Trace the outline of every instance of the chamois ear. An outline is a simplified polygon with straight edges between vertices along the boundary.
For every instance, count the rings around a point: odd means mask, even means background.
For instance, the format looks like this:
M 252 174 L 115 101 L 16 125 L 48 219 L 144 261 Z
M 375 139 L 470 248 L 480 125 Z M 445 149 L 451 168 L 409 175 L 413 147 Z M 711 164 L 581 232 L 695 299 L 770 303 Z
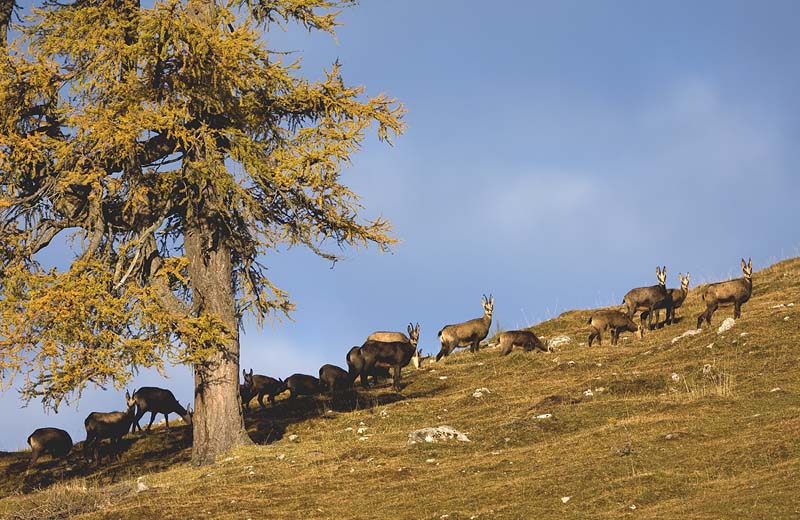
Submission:
M 748 268 L 752 268 L 752 261 L 750 257 L 748 260 Z
M 661 272 L 660 267 L 658 266 L 656 266 L 656 272 L 657 276 L 660 276 Z
M 688 272 L 687 271 L 686 280 L 688 281 L 690 277 L 690 273 Z
M 420 329 L 420 325 L 418 321 L 415 328 L 416 333 L 419 334 Z
M 741 267 L 743 270 L 746 266 L 746 263 L 744 259 L 742 257 L 741 262 Z
M 412 322 L 411 324 L 410 322 L 407 328 L 407 331 L 410 336 L 412 334 L 414 330 Z
M 245 369 L 242 369 L 243 376 L 246 377 L 247 375 L 247 373 Z

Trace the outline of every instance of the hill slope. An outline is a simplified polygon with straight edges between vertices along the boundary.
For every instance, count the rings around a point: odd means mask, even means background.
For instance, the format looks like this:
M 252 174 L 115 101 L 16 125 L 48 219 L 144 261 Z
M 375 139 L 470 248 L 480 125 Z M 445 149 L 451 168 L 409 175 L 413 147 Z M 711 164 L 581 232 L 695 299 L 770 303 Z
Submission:
M 68 472 L 66 463 L 44 462 L 37 470 L 24 474 L 26 453 L 1 455 L 0 518 L 41 518 L 84 513 L 80 518 L 429 518 L 433 519 L 496 518 L 797 518 L 800 514 L 797 476 L 800 472 L 800 312 L 800 259 L 791 259 L 754 274 L 754 293 L 732 330 L 718 335 L 717 326 L 733 312 L 729 306 L 716 311 L 712 328 L 672 343 L 672 339 L 692 328 L 701 303 L 699 290 L 692 290 L 678 315 L 686 318 L 675 325 L 647 333 L 642 341 L 626 335 L 618 347 L 611 347 L 607 332 L 602 347 L 585 347 L 589 311 L 571 311 L 533 328 L 541 336 L 568 335 L 573 341 L 548 354 L 516 351 L 502 359 L 495 348 L 457 354 L 424 370 L 405 369 L 403 394 L 396 394 L 385 386 L 336 401 L 329 412 L 323 400 L 305 400 L 293 409 L 285 398 L 273 408 L 248 415 L 248 428 L 259 445 L 239 450 L 210 469 L 188 466 L 188 432 L 182 429 L 134 437 L 122 460 L 99 473 L 77 468 Z M 468 435 L 470 442 L 407 444 L 408 434 L 414 429 L 447 424 Z M 33 493 L 20 493 L 76 473 L 81 476 Z M 137 476 L 148 489 L 137 494 Z M 478 388 L 489 389 L 480 396 L 473 395 Z

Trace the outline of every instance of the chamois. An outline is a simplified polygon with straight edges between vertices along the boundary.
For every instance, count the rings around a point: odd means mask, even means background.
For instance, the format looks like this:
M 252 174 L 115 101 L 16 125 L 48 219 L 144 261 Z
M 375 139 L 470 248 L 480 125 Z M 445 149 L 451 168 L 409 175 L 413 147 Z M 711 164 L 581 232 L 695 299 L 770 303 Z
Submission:
M 666 317 L 665 322 L 666 323 L 671 325 L 674 321 L 676 309 L 680 307 L 688 294 L 688 290 L 690 275 L 689 271 L 685 277 L 679 272 L 678 276 L 681 286 L 679 290 L 674 288 L 668 289 L 670 300 L 672 303 L 672 315 Z M 660 309 L 664 309 L 664 304 L 663 302 L 655 307 L 656 313 L 656 323 L 658 323 L 660 318 Z M 642 320 L 646 317 L 647 311 L 644 311 L 641 316 Z
M 702 322 L 704 318 L 709 326 L 711 323 L 711 317 L 720 304 L 734 304 L 734 319 L 741 317 L 741 305 L 749 300 L 752 292 L 752 262 L 749 258 L 747 263 L 741 258 L 741 266 L 744 277 L 733 280 L 711 284 L 705 287 L 702 294 L 702 298 L 706 305 L 706 310 L 698 315 L 697 320 L 697 329 L 701 328 Z
M 499 335 L 499 346 L 501 350 L 500 355 L 503 356 L 509 354 L 512 350 L 514 346 L 522 346 L 527 352 L 536 349 L 547 352 L 549 350 L 532 331 L 515 330 L 503 332 Z
M 659 305 L 667 310 L 667 317 L 671 316 L 672 310 L 672 305 L 669 293 L 666 288 L 666 267 L 664 266 L 663 270 L 656 266 L 656 272 L 659 283 L 653 286 L 635 288 L 631 290 L 624 296 L 623 303 L 627 308 L 627 313 L 629 318 L 633 317 L 637 310 L 647 310 L 647 315 L 648 327 L 651 331 L 654 328 L 652 324 L 653 312 Z M 644 322 L 644 312 L 641 317 L 641 321 Z
M 320 380 L 310 375 L 302 374 L 293 374 L 286 379 L 285 383 L 290 393 L 290 399 L 294 399 L 298 396 L 310 396 L 320 393 Z
M 401 368 L 407 365 L 411 359 L 417 352 L 417 335 L 411 335 L 409 342 L 385 342 L 368 340 L 360 347 L 359 352 L 363 362 L 360 373 L 362 386 L 367 387 L 367 377 L 370 371 L 378 362 L 382 362 L 391 366 L 394 368 L 393 379 L 393 387 L 396 391 L 400 391 Z
M 360 346 L 353 346 L 348 352 L 346 359 L 350 376 L 353 380 L 360 375 L 364 366 L 365 362 L 360 350 Z M 367 375 L 372 377 L 374 385 L 379 383 L 379 377 L 387 378 L 391 376 L 387 365 L 383 364 L 377 364 L 368 371 Z M 366 386 L 362 378 L 362 385 Z
M 179 415 L 187 425 L 192 425 L 192 418 L 190 409 L 188 403 L 186 408 L 180 405 L 173 393 L 169 390 L 156 387 L 142 387 L 133 394 L 133 399 L 136 403 L 137 407 L 137 412 L 131 428 L 131 434 L 137 430 L 142 431 L 139 421 L 148 410 L 151 414 L 150 422 L 145 430 L 149 432 L 156 415 L 160 413 L 164 415 L 167 430 L 169 430 L 168 414 L 175 413 Z
M 264 395 L 268 396 L 269 403 L 274 404 L 275 397 L 288 389 L 286 382 L 281 379 L 277 379 L 267 376 L 257 374 L 253 375 L 253 369 L 248 373 L 243 369 L 244 386 L 249 388 L 248 397 L 245 404 L 245 395 L 242 396 L 244 408 L 249 410 L 249 402 L 253 396 L 258 396 L 258 401 L 262 409 L 266 409 L 263 399 Z
M 349 372 L 337 366 L 330 364 L 324 364 L 319 371 L 319 380 L 320 388 L 326 388 L 331 396 L 337 391 L 346 390 L 353 387 L 354 377 Z
M 127 391 L 125 395 L 127 406 L 126 412 L 91 412 L 84 421 L 87 436 L 84 446 L 84 456 L 88 461 L 90 449 L 96 461 L 99 459 L 99 442 L 103 439 L 109 439 L 111 452 L 118 456 L 119 441 L 130 429 L 135 417 L 136 402 Z
M 252 386 L 245 384 L 240 384 L 239 387 L 240 398 L 243 409 L 245 412 L 249 412 L 249 403 L 255 394 L 253 390 Z
M 401 332 L 394 332 L 380 331 L 374 332 L 367 337 L 367 341 L 398 342 L 410 342 L 411 337 L 416 336 L 417 342 L 419 338 L 420 326 L 418 322 L 415 326 L 410 323 L 407 328 L 408 336 Z
M 465 347 L 469 346 L 471 352 L 478 352 L 479 343 L 488 335 L 491 324 L 494 298 L 490 295 L 488 299 L 483 294 L 482 301 L 484 312 L 484 317 L 453 325 L 448 325 L 439 331 L 438 335 L 440 339 L 441 347 L 440 351 L 436 356 L 437 363 L 444 356 L 448 356 L 456 347 Z
M 58 428 L 50 427 L 36 429 L 28 438 L 27 443 L 31 448 L 32 454 L 29 467 L 33 467 L 38 458 L 44 453 L 49 453 L 55 458 L 65 457 L 69 453 L 73 446 L 73 442 L 68 432 Z
M 611 344 L 615 346 L 618 342 L 619 334 L 624 331 L 635 332 L 641 339 L 642 335 L 642 324 L 637 326 L 629 316 L 617 310 L 601 310 L 593 313 L 587 322 L 593 328 L 588 338 L 588 344 L 590 348 L 594 339 L 597 338 L 599 345 L 602 345 L 602 333 L 608 328 L 611 334 Z

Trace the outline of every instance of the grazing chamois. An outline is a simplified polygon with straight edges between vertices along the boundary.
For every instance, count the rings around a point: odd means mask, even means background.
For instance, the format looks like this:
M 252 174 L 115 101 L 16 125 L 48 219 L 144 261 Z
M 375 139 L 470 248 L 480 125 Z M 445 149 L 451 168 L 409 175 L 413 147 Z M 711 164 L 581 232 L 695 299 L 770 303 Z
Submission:
M 500 356 L 508 355 L 512 350 L 514 346 L 522 346 L 526 351 L 530 351 L 536 349 L 547 352 L 549 350 L 532 331 L 518 330 L 502 332 L 499 337 Z
M 361 374 L 365 363 L 364 359 L 360 351 L 360 346 L 353 346 L 348 352 L 346 359 L 350 375 L 353 380 Z M 368 370 L 367 375 L 373 377 L 373 384 L 378 384 L 380 378 L 386 378 L 390 377 L 389 367 L 384 364 L 377 364 Z M 361 384 L 364 384 L 363 379 Z
M 690 275 L 689 271 L 685 277 L 680 273 L 678 275 L 681 286 L 679 290 L 674 288 L 668 289 L 670 300 L 672 303 L 672 315 L 666 317 L 665 322 L 666 323 L 671 325 L 675 318 L 675 312 L 682 304 L 688 294 L 688 290 Z M 656 323 L 658 323 L 660 318 L 660 309 L 665 308 L 663 303 L 655 307 L 656 313 Z M 643 312 L 641 317 L 642 321 L 646 318 L 647 311 Z
M 393 387 L 396 391 L 400 391 L 400 386 L 401 368 L 405 366 L 410 362 L 412 357 L 417 353 L 417 335 L 411 335 L 409 342 L 390 342 L 374 341 L 368 340 L 359 349 L 360 355 L 363 360 L 363 364 L 360 373 L 362 386 L 367 387 L 367 378 L 370 370 L 379 362 L 384 363 L 394 368 L 393 379 Z
M 326 388 L 331 396 L 337 391 L 347 390 L 353 388 L 354 377 L 347 371 L 337 366 L 330 364 L 324 364 L 319 371 L 319 380 L 320 388 Z
M 441 347 L 440 351 L 436 356 L 437 363 L 444 356 L 448 356 L 456 347 L 465 347 L 469 346 L 471 352 L 478 352 L 479 343 L 488 335 L 491 324 L 493 308 L 493 296 L 489 296 L 488 300 L 484 294 L 481 299 L 485 315 L 481 318 L 474 319 L 458 324 L 448 325 L 439 331 L 438 335 L 440 339 Z
M 662 271 L 657 265 L 656 270 L 658 285 L 636 288 L 632 289 L 624 296 L 623 303 L 627 308 L 628 317 L 631 319 L 638 310 L 647 310 L 647 315 L 648 327 L 651 331 L 654 328 L 652 324 L 653 312 L 658 307 L 667 309 L 667 317 L 670 317 L 672 312 L 672 305 L 669 293 L 666 288 L 666 267 L 664 266 Z M 641 321 L 644 322 L 644 312 L 641 317 Z
M 312 396 L 320 393 L 320 380 L 313 376 L 299 373 L 290 376 L 284 381 L 290 393 L 290 399 L 294 399 L 298 396 Z
M 618 342 L 619 334 L 624 331 L 632 332 L 636 332 L 638 337 L 642 338 L 642 324 L 637 326 L 629 316 L 617 310 L 601 310 L 593 313 L 587 322 L 593 328 L 588 338 L 588 344 L 590 348 L 594 339 L 597 338 L 599 345 L 602 345 L 602 334 L 606 329 L 610 329 L 611 337 L 611 344 L 615 346 Z
M 146 412 L 151 412 L 151 417 L 149 423 L 146 429 L 149 432 L 156 415 L 160 413 L 164 415 L 166 424 L 166 429 L 169 430 L 168 414 L 175 413 L 179 415 L 187 425 L 192 426 L 192 415 L 188 403 L 186 408 L 180 405 L 173 393 L 169 390 L 156 387 L 141 387 L 132 396 L 137 406 L 137 412 L 131 428 L 131 433 L 135 433 L 136 429 L 142 431 L 139 421 Z
M 744 277 L 732 280 L 711 284 L 705 287 L 702 294 L 702 298 L 706 305 L 706 310 L 698 315 L 697 320 L 697 329 L 701 328 L 702 322 L 704 318 L 709 326 L 711 323 L 711 317 L 720 304 L 734 304 L 734 319 L 738 319 L 741 315 L 741 308 L 742 304 L 748 301 L 752 293 L 752 262 L 749 258 L 747 263 L 741 258 L 741 266 Z
M 286 382 L 281 379 L 276 379 L 268 376 L 253 374 L 253 369 L 248 373 L 243 369 L 244 386 L 249 388 L 247 395 L 242 395 L 244 407 L 249 410 L 249 402 L 253 397 L 257 395 L 259 404 L 262 409 L 267 409 L 262 399 L 266 395 L 270 404 L 274 404 L 275 397 L 288 389 Z M 247 398 L 245 403 L 245 396 Z
M 84 446 L 84 456 L 88 461 L 90 450 L 95 460 L 99 459 L 100 450 L 98 445 L 102 439 L 110 439 L 110 449 L 109 457 L 113 454 L 119 455 L 118 449 L 120 440 L 130 429 L 135 417 L 136 402 L 127 391 L 125 395 L 127 406 L 126 412 L 91 412 L 84 421 L 87 436 Z
M 27 443 L 31 448 L 32 454 L 29 467 L 33 467 L 38 458 L 44 453 L 49 453 L 54 458 L 58 458 L 65 457 L 72 450 L 73 443 L 69 433 L 59 428 L 49 427 L 36 429 L 27 439 Z

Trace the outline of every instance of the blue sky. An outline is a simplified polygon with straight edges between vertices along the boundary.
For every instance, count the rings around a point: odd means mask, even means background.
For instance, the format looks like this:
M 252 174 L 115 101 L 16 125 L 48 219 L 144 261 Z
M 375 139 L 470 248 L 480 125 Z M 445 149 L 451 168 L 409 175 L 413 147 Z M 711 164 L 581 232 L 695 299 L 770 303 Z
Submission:
M 677 272 L 692 271 L 692 285 L 740 275 L 739 258 L 751 256 L 757 270 L 785 257 L 800 255 L 798 156 L 800 152 L 800 72 L 796 52 L 800 45 L 800 9 L 795 2 L 498 1 L 491 4 L 445 0 L 390 2 L 372 0 L 343 13 L 337 40 L 298 31 L 269 33 L 273 46 L 303 54 L 304 74 L 316 78 L 338 58 L 346 81 L 397 97 L 408 107 L 408 131 L 389 147 L 370 140 L 342 177 L 362 197 L 366 216 L 383 215 L 393 222 L 400 242 L 390 255 L 371 250 L 348 250 L 335 268 L 304 250 L 279 251 L 264 258 L 276 283 L 298 302 L 294 320 L 259 329 L 250 322 L 242 336 L 242 365 L 281 378 L 296 372 L 315 374 L 324 362 L 345 366 L 344 354 L 374 330 L 404 330 L 409 321 L 421 323 L 421 346 L 426 353 L 438 352 L 437 332 L 443 325 L 481 316 L 480 295 L 494 293 L 496 321 L 505 329 L 529 326 L 569 309 L 618 304 L 628 288 L 655 283 L 654 266 L 667 265 L 669 286 L 678 286 Z M 87 391 L 79 404 L 47 415 L 35 402 L 22 410 L 14 389 L 0 395 L 0 415 L 10 419 L 0 433 L 0 450 L 23 448 L 28 434 L 41 425 L 66 428 L 76 441 L 84 439 L 83 418 L 90 412 L 123 408 L 121 392 Z M 168 381 L 154 373 L 143 373 L 130 387 L 152 384 L 171 388 L 182 402 L 193 394 L 188 368 L 171 368 Z M 69 257 L 56 250 L 50 260 L 57 263 Z

